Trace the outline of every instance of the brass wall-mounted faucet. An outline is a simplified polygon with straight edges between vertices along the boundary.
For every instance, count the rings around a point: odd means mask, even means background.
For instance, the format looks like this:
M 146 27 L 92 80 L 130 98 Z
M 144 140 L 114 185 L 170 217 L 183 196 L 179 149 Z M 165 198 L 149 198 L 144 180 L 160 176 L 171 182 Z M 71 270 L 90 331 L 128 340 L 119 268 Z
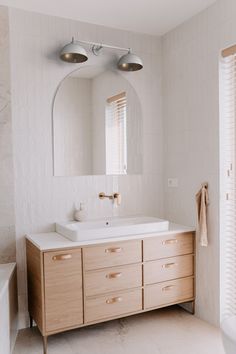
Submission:
M 103 192 L 99 193 L 99 199 L 103 200 L 103 199 L 107 198 L 114 201 L 114 203 L 116 203 L 118 205 L 122 204 L 121 203 L 121 194 L 119 193 L 114 193 L 111 195 L 107 195 Z

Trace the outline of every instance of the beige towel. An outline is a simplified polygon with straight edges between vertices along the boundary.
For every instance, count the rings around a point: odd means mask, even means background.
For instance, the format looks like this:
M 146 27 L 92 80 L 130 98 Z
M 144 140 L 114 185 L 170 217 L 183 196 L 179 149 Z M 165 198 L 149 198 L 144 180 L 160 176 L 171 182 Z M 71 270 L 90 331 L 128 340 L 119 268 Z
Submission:
M 208 246 L 208 240 L 207 219 L 207 207 L 209 204 L 208 187 L 207 183 L 203 184 L 202 183 L 202 187 L 196 195 L 197 208 L 198 216 L 198 225 L 197 230 L 200 243 L 201 246 Z

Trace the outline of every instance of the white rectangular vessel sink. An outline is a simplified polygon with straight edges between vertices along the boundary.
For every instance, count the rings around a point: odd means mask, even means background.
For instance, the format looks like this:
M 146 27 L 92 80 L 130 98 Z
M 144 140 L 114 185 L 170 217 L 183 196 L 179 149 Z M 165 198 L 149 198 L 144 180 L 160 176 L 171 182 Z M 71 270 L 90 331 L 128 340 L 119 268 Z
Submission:
M 78 222 L 56 223 L 56 232 L 75 242 L 82 241 L 92 240 L 103 239 L 126 236 L 130 235 L 145 234 L 163 231 L 167 231 L 169 227 L 169 222 L 165 220 L 160 219 L 153 217 L 149 217 L 142 216 L 138 217 L 114 218 L 110 218 L 99 220 L 90 221 L 82 222 Z

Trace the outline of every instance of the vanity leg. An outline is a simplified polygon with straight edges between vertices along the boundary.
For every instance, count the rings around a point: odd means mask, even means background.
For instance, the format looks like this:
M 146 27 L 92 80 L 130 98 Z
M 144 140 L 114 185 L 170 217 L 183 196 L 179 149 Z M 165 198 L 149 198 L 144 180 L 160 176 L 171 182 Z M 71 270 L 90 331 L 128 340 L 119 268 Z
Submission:
M 47 354 L 47 341 L 48 337 L 47 336 L 43 336 L 43 354 Z
M 193 299 L 193 301 L 181 304 L 178 305 L 186 311 L 192 314 L 193 316 L 195 313 L 195 302 Z
M 192 314 L 195 315 L 195 299 L 192 303 Z
M 30 323 L 30 328 L 34 327 L 33 326 L 33 319 L 31 315 L 29 315 Z

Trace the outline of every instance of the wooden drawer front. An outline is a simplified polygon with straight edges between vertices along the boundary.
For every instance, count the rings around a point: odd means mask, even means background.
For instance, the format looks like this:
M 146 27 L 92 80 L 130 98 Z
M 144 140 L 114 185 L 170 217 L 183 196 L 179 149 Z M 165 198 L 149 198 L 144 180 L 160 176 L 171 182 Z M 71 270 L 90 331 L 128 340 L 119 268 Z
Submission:
M 92 247 L 88 247 L 83 249 L 85 270 L 99 269 L 107 267 L 124 265 L 127 264 L 138 263 L 142 261 L 141 246 L 141 241 L 137 240 L 139 241 L 121 242 L 108 244 Z
M 128 289 L 134 288 L 142 286 L 142 264 L 138 265 L 128 265 L 124 267 L 107 268 L 103 270 L 86 272 L 85 276 L 85 296 L 91 296 L 101 294 Z
M 145 298 L 145 309 L 159 307 L 173 303 L 176 303 L 193 298 L 194 294 L 194 285 L 193 278 L 184 278 L 180 279 L 146 286 L 144 300 Z
M 193 233 L 187 233 L 183 234 L 178 234 L 161 236 L 153 238 L 146 239 L 145 238 L 143 242 L 144 246 L 144 261 L 159 259 L 164 258 L 193 253 L 194 250 L 193 245 Z
M 186 255 L 184 256 L 174 257 L 153 261 L 148 262 L 144 264 L 144 284 L 151 284 L 170 280 L 179 278 L 186 277 L 193 275 L 194 263 L 194 259 L 193 255 Z
M 46 324 L 46 331 L 54 331 L 60 329 L 78 325 L 83 323 L 82 291 L 81 253 L 80 249 L 55 252 L 48 252 L 44 254 L 45 291 L 45 302 Z
M 85 312 L 85 323 L 93 322 L 107 318 L 112 318 L 121 315 L 136 312 L 142 310 L 142 289 L 137 289 L 126 292 L 115 293 L 111 295 L 101 296 L 93 298 L 86 299 Z

